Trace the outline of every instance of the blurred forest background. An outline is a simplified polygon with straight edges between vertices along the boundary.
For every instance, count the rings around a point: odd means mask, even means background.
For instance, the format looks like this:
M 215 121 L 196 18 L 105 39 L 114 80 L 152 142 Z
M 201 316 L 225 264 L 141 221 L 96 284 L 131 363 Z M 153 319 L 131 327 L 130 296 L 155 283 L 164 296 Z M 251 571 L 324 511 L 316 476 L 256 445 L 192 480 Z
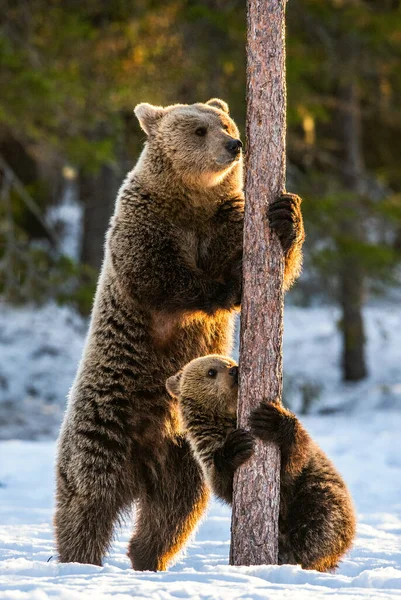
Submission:
M 43 0 L 1 1 L 0 23 L 0 309 L 8 320 L 13 319 L 10 307 L 43 306 L 50 302 L 68 306 L 85 317 L 90 311 L 97 275 L 102 261 L 104 236 L 121 180 L 134 163 L 145 139 L 133 115 L 133 107 L 142 100 L 157 104 L 204 102 L 215 95 L 227 100 L 244 138 L 246 69 L 246 17 L 244 0 L 119 0 L 107 1 Z M 401 246 L 401 2 L 393 0 L 289 0 L 287 7 L 288 152 L 288 188 L 305 198 L 303 208 L 307 233 L 304 274 L 287 301 L 303 307 L 337 305 L 341 377 L 346 381 L 361 381 L 369 375 L 365 346 L 364 304 L 380 298 L 396 308 L 399 297 Z M 7 396 L 8 385 L 0 366 L 0 395 Z

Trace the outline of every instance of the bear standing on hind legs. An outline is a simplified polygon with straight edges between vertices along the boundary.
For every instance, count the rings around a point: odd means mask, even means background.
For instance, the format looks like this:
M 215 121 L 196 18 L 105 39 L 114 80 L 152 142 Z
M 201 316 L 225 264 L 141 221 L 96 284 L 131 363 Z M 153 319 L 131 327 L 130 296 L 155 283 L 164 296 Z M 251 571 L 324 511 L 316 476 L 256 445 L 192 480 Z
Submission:
M 204 104 L 176 105 L 163 108 L 140 103 L 134 111 L 148 138 L 141 156 L 121 187 L 106 240 L 105 257 L 98 284 L 86 345 L 71 392 L 58 446 L 56 508 L 54 522 L 59 561 L 100 564 L 111 540 L 115 523 L 135 502 L 137 518 L 128 553 L 135 569 L 162 570 L 186 542 L 207 505 L 209 488 L 185 438 L 180 435 L 177 404 L 165 390 L 165 379 L 192 359 L 205 354 L 230 352 L 234 314 L 240 302 L 243 215 L 242 156 L 238 130 L 223 101 L 214 99 Z M 271 208 L 268 216 L 281 241 L 285 256 L 285 287 L 289 286 L 300 272 L 303 229 L 299 197 L 285 193 Z
M 166 386 L 172 397 L 179 399 L 182 422 L 193 451 L 203 470 L 206 478 L 215 494 L 228 503 L 232 503 L 233 477 L 236 469 L 253 455 L 253 436 L 277 443 L 281 450 L 281 478 L 279 524 L 279 564 L 301 564 L 302 568 L 323 571 L 334 570 L 339 560 L 350 547 L 355 536 L 355 515 L 350 495 L 344 482 L 329 459 L 312 439 L 295 416 L 278 403 L 264 402 L 250 414 L 251 433 L 237 427 L 238 367 L 232 359 L 221 356 L 211 355 L 193 360 L 179 372 L 167 380 Z

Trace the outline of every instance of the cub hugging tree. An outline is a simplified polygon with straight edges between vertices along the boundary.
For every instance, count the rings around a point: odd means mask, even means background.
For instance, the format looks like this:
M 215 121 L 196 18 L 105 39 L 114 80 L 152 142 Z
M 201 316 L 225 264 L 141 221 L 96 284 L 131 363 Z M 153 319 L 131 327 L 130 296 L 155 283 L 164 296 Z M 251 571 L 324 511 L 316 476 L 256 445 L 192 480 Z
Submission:
M 180 433 L 177 402 L 165 390 L 165 380 L 194 358 L 210 353 L 227 354 L 231 349 L 234 317 L 240 301 L 244 200 L 243 196 L 241 143 L 236 123 L 230 118 L 227 104 L 218 98 L 205 103 L 159 107 L 140 103 L 134 111 L 148 138 L 141 156 L 121 187 L 106 239 L 105 257 L 97 288 L 89 331 L 82 357 L 70 394 L 58 444 L 56 508 L 54 522 L 59 561 L 101 564 L 119 517 L 136 503 L 137 521 L 127 552 L 135 569 L 162 570 L 183 546 L 205 509 L 209 494 L 203 473 L 186 440 Z M 299 197 L 284 193 L 269 209 L 270 224 L 280 239 L 285 257 L 285 288 L 289 287 L 300 272 L 302 243 L 304 235 Z
M 334 569 L 342 556 L 350 547 L 355 535 L 355 515 L 351 499 L 345 483 L 325 454 L 311 438 L 295 416 L 278 403 L 264 402 L 250 413 L 250 423 L 251 433 L 237 427 L 238 367 L 230 358 L 214 355 L 194 359 L 179 372 L 167 380 L 166 386 L 172 397 L 179 399 L 182 422 L 193 451 L 202 468 L 206 478 L 216 495 L 226 502 L 232 503 L 233 479 L 235 470 L 253 455 L 254 436 L 266 442 L 276 443 L 281 451 L 281 476 L 279 526 L 279 564 L 300 564 L 304 568 L 325 571 Z

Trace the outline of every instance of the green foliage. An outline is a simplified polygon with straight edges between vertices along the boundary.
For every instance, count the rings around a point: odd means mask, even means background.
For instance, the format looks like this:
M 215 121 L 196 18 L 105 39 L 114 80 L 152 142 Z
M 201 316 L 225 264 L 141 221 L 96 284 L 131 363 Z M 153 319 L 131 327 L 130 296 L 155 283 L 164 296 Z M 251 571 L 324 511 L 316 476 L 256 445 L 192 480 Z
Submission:
M 55 153 L 76 166 L 101 164 L 104 159 L 110 160 L 116 152 L 116 138 L 120 133 L 121 117 L 142 100 L 158 103 L 204 99 L 212 92 L 224 95 L 238 106 L 237 94 L 242 94 L 240 101 L 243 115 L 244 51 L 245 24 L 243 6 L 240 1 L 229 3 L 209 3 L 174 1 L 113 2 L 107 7 L 91 2 L 77 3 L 70 0 L 33 0 L 29 10 L 21 3 L 9 5 L 2 16 L 6 25 L 0 29 L 0 85 L 3 91 L 0 100 L 0 124 L 11 128 L 16 137 L 25 139 L 27 143 L 47 143 Z M 109 125 L 105 139 L 94 148 L 91 140 L 99 125 L 105 123 Z
M 369 282 L 370 292 L 382 292 L 383 285 L 398 285 L 397 270 L 400 260 L 400 253 L 394 242 L 398 224 L 401 223 L 401 204 L 399 195 L 390 196 L 374 202 L 368 197 L 359 197 L 343 189 L 337 181 L 329 176 L 315 173 L 310 175 L 305 186 L 301 191 L 306 199 L 303 205 L 304 216 L 307 224 L 307 259 L 308 277 L 317 279 L 319 285 L 323 284 L 322 291 L 324 296 L 337 296 L 337 278 L 343 264 L 358 264 Z M 356 238 L 346 230 L 349 222 L 357 223 L 362 235 Z M 316 294 L 321 295 L 319 290 L 315 290 Z
M 94 0 L 78 3 L 72 0 L 33 0 L 27 3 L 5 1 L 0 24 L 0 141 L 10 135 L 20 142 L 47 175 L 67 163 L 92 174 L 103 164 L 118 164 L 126 154 L 132 162 L 142 143 L 143 136 L 132 115 L 133 106 L 142 100 L 155 103 L 192 102 L 219 96 L 229 101 L 232 114 L 244 133 L 246 73 L 245 62 L 246 6 L 243 0 L 146 0 L 100 3 Z M 305 272 L 334 294 L 340 264 L 348 259 L 357 261 L 371 280 L 393 283 L 399 256 L 394 240 L 401 239 L 401 171 L 398 164 L 401 151 L 401 9 L 393 0 L 304 0 L 287 2 L 288 156 L 295 169 L 294 189 L 306 198 L 303 207 L 307 229 Z M 13 198 L 16 225 L 26 236 L 25 247 L 38 272 L 45 273 L 57 298 L 89 307 L 92 277 L 76 265 L 52 256 L 52 250 L 31 249 L 31 215 L 24 204 Z M 363 158 L 367 173 L 380 193 L 373 193 L 371 183 L 359 199 L 344 184 L 344 153 L 339 135 L 340 89 L 351 81 L 356 84 L 360 97 Z M 39 182 L 29 182 L 29 191 L 44 213 L 50 200 L 49 187 Z M 357 239 L 344 233 L 343 223 L 352 218 L 361 224 L 362 235 Z M 18 267 L 22 283 L 28 277 L 22 267 Z
M 67 304 L 76 308 L 80 313 L 85 315 L 89 314 L 92 304 L 96 284 L 97 274 L 87 266 L 78 263 L 65 256 L 55 254 L 47 245 L 24 244 L 20 239 L 18 245 L 9 250 L 10 254 L 6 258 L 4 249 L 0 254 L 0 295 L 4 296 L 6 300 L 14 304 L 22 304 L 28 302 L 41 304 L 52 298 L 61 304 Z M 4 264 L 13 272 L 10 282 Z M 0 248 L 5 247 L 0 236 Z M 7 258 L 7 263 L 2 262 Z
M 47 230 L 35 231 L 31 223 L 29 228 L 24 220 L 27 215 L 26 207 L 15 185 L 8 188 L 2 184 L 0 209 L 0 294 L 9 302 L 16 304 L 31 302 L 41 304 L 51 298 L 62 304 L 72 305 L 83 314 L 89 314 L 98 274 L 87 266 L 83 265 L 60 253 L 56 250 L 51 240 L 45 237 Z

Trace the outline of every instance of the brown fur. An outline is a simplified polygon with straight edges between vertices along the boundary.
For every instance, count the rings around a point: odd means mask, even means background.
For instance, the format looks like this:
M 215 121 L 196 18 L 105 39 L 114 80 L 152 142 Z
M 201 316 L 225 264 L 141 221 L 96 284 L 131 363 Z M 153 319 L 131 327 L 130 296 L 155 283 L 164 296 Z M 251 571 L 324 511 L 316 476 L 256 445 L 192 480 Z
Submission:
M 57 464 L 57 502 L 54 522 L 59 560 L 100 564 L 111 540 L 114 525 L 122 514 L 136 503 L 138 514 L 135 530 L 129 546 L 129 553 L 134 569 L 164 570 L 168 562 L 183 545 L 204 511 L 209 493 L 201 470 L 179 428 L 177 405 L 166 392 L 165 379 L 192 359 L 203 354 L 229 352 L 232 338 L 234 312 L 240 301 L 243 207 L 241 151 L 235 155 L 225 146 L 238 138 L 238 131 L 223 101 L 215 99 L 206 104 L 178 105 L 162 108 L 140 103 L 135 111 L 148 138 L 138 162 L 121 187 L 106 241 L 104 262 L 97 289 L 90 327 L 82 359 L 69 398 L 68 408 L 60 434 Z M 303 237 L 302 220 L 296 223 L 295 210 L 285 199 L 286 209 L 272 225 L 279 234 L 288 258 L 296 241 Z M 297 259 L 286 260 L 286 282 L 292 281 L 299 269 L 300 252 Z M 201 127 L 206 134 L 198 135 Z
M 193 450 L 214 492 L 225 501 L 231 503 L 233 474 L 237 467 L 250 458 L 253 452 L 253 436 L 277 443 L 281 449 L 281 494 L 279 524 L 279 563 L 301 564 L 303 568 L 326 571 L 334 569 L 343 555 L 350 547 L 355 535 L 355 515 L 350 495 L 344 482 L 329 459 L 311 438 L 294 414 L 277 403 L 263 403 L 251 413 L 250 420 L 251 433 L 237 428 L 235 412 L 238 392 L 238 377 L 235 372 L 235 363 L 230 359 L 213 355 L 193 360 L 181 371 L 167 380 L 166 387 L 172 396 L 179 399 L 182 422 Z

